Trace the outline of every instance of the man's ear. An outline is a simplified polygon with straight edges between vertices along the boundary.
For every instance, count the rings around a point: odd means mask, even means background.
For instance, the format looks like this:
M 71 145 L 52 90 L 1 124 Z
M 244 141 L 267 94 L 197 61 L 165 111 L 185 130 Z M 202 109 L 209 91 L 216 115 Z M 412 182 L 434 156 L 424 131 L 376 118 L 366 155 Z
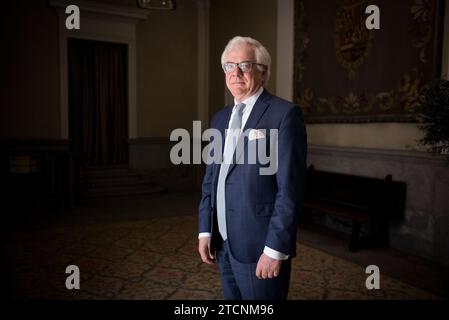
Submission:
M 268 71 L 264 70 L 262 72 L 262 83 L 263 85 L 266 81 L 267 72 Z

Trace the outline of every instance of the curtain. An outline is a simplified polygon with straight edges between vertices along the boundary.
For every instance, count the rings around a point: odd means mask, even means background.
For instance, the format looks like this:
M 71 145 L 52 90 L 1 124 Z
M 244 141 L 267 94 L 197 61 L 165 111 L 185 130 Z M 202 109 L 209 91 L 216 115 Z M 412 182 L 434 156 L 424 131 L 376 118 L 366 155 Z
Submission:
M 82 155 L 87 165 L 100 165 L 123 164 L 128 163 L 127 122 L 127 45 L 113 43 L 76 39 L 68 39 L 69 92 L 70 134 L 74 150 Z

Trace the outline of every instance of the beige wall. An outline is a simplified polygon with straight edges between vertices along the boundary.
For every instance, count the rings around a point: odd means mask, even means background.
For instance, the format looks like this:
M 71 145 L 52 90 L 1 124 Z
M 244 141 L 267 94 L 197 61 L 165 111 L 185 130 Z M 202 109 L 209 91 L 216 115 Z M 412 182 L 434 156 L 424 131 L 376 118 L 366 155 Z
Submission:
M 58 18 L 55 9 L 50 7 L 47 0 L 8 2 L 2 11 L 1 32 L 3 43 L 8 44 L 7 49 L 0 51 L 1 56 L 2 84 L 0 88 L 0 138 L 39 139 L 57 139 L 60 135 Z M 147 21 L 141 21 L 137 26 L 137 137 L 167 137 L 175 127 L 191 128 L 192 120 L 197 120 L 197 6 L 195 0 L 178 0 L 176 11 L 151 11 Z M 256 0 L 239 1 L 235 0 L 219 1 L 211 0 L 210 13 L 210 52 L 209 79 L 210 91 L 209 106 L 211 115 L 223 106 L 225 85 L 220 64 L 220 55 L 227 41 L 237 34 L 251 36 L 261 41 L 270 51 L 273 60 L 272 77 L 267 89 L 276 93 L 276 52 L 277 0 L 264 1 L 263 6 Z M 406 150 L 422 150 L 416 141 L 423 135 L 414 123 L 374 123 L 370 124 L 307 124 L 309 143 L 317 145 L 376 148 Z M 135 6 L 135 0 L 102 0 L 116 4 Z
M 3 4 L 0 21 L 1 25 L 1 31 L 2 50 L 0 50 L 1 72 L 0 99 L 0 139 L 58 139 L 60 132 L 59 115 L 59 59 L 58 32 L 58 18 L 55 10 L 50 10 L 47 0 L 23 1 L 8 1 Z
M 60 139 L 60 91 L 58 20 L 56 9 L 50 6 L 48 0 L 8 2 L 2 12 L 1 25 L 2 39 L 8 49 L 0 51 L 1 57 L 2 84 L 0 88 L 0 139 Z M 137 38 L 137 137 L 167 137 L 172 130 L 178 127 L 191 128 L 192 120 L 196 120 L 197 85 L 197 9 L 195 0 L 179 0 L 175 11 L 151 11 L 147 21 L 140 21 L 136 28 Z M 111 4 L 136 6 L 135 0 L 97 0 Z
M 137 26 L 137 112 L 138 121 L 137 126 L 138 137 L 168 137 L 174 128 L 185 128 L 191 131 L 192 121 L 197 120 L 197 6 L 195 0 L 181 0 L 176 2 L 176 11 L 151 11 L 147 20 L 140 22 Z
M 423 147 L 416 142 L 422 137 L 422 132 L 418 129 L 416 124 L 410 123 L 370 123 L 368 124 L 307 124 L 308 142 L 311 145 L 369 148 L 382 149 L 407 150 L 424 151 Z
M 260 1 L 252 0 L 239 1 L 235 0 L 217 1 L 212 0 L 210 11 L 210 115 L 217 111 L 223 106 L 224 96 L 224 78 L 219 64 L 221 53 L 227 41 L 235 35 L 249 35 L 261 41 L 268 49 L 272 55 L 273 63 L 272 75 L 268 89 L 274 93 L 276 92 L 276 49 L 277 41 L 276 37 L 277 19 L 277 0 L 264 1 L 263 6 L 260 5 Z M 331 146 L 352 147 L 405 150 L 423 150 L 422 146 L 418 145 L 417 141 L 421 138 L 422 134 L 415 123 L 366 123 L 364 124 L 308 124 L 307 127 L 309 144 Z M 228 12 L 232 14 L 223 14 Z
M 195 0 L 177 0 L 175 11 L 157 10 L 150 10 L 147 20 L 138 22 L 136 26 L 136 63 L 137 105 L 136 109 L 137 119 L 137 138 L 161 137 L 167 138 L 173 129 L 178 128 L 191 129 L 193 120 L 197 120 L 197 5 Z M 123 5 L 137 8 L 136 0 L 96 0 L 94 1 L 123 6 Z
M 212 0 L 210 10 L 210 114 L 212 116 L 217 111 L 224 106 L 224 99 L 225 85 L 223 72 L 220 65 L 221 54 L 225 46 L 230 39 L 237 35 L 253 37 L 258 40 L 267 48 L 271 55 L 272 59 L 272 63 L 271 78 L 267 89 L 275 94 L 276 74 L 276 24 L 277 0 L 267 0 L 263 1 L 257 0 L 229 0 L 223 1 Z

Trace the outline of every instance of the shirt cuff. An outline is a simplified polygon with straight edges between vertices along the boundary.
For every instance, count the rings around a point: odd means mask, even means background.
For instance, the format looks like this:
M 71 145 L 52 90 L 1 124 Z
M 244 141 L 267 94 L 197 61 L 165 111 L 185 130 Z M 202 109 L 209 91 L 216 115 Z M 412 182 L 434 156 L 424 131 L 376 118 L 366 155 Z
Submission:
M 285 260 L 290 256 L 285 254 L 272 249 L 266 246 L 265 245 L 264 252 L 265 254 L 271 258 L 278 260 Z
M 199 233 L 198 239 L 205 237 L 209 237 L 209 238 L 211 237 L 211 233 L 207 232 L 201 232 L 203 233 Z

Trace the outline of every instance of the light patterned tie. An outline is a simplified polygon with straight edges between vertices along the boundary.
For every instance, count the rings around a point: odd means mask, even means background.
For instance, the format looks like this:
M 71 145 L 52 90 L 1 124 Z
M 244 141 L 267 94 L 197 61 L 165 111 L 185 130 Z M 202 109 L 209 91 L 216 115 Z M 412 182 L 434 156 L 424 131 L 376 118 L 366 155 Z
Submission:
M 240 103 L 236 105 L 232 115 L 232 119 L 227 132 L 223 157 L 223 161 L 220 167 L 220 169 L 217 190 L 217 204 L 218 228 L 223 240 L 227 240 L 226 214 L 225 195 L 225 184 L 226 178 L 238 140 L 240 133 L 242 122 L 243 109 L 246 104 Z M 237 133 L 236 129 L 239 130 Z

